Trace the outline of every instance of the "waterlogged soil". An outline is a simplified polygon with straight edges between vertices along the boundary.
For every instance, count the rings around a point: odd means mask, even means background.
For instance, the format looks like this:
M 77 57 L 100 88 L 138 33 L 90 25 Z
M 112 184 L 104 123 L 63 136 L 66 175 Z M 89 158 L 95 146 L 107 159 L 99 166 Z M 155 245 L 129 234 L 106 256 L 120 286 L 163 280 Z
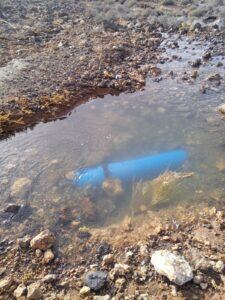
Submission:
M 34 280 L 38 280 L 48 273 L 55 273 L 58 277 L 58 284 L 43 288 L 46 293 L 58 292 L 63 298 L 70 288 L 74 290 L 69 299 L 77 296 L 83 284 L 82 279 L 84 273 L 92 268 L 103 269 L 110 273 L 113 269 L 113 264 L 108 266 L 101 265 L 104 254 L 113 253 L 116 261 L 129 264 L 131 268 L 129 272 L 119 277 L 125 278 L 125 284 L 116 283 L 118 278 L 111 276 L 109 285 L 104 287 L 100 294 L 116 295 L 123 298 L 125 294 L 135 299 L 146 292 L 151 299 L 171 298 L 175 291 L 181 299 L 207 299 L 213 295 L 221 300 L 223 296 L 223 274 L 213 271 L 213 262 L 224 260 L 223 227 L 225 154 L 224 149 L 224 119 L 216 108 L 224 102 L 224 68 L 219 62 L 223 64 L 224 56 L 213 56 L 204 60 L 203 56 L 210 51 L 210 45 L 203 40 L 196 41 L 186 37 L 180 38 L 175 36 L 166 40 L 161 46 L 162 55 L 156 69 L 162 71 L 154 78 L 149 78 L 143 90 L 132 94 L 110 95 L 92 100 L 79 106 L 61 120 L 39 124 L 33 128 L 1 141 L 0 166 L 1 196 L 1 235 L 4 240 L 2 247 L 3 263 L 9 266 L 8 276 L 13 269 L 18 282 L 24 281 L 26 285 Z M 179 148 L 188 151 L 188 159 L 178 172 L 190 175 L 170 186 L 166 194 L 159 194 L 156 203 L 151 194 L 143 198 L 136 185 L 123 187 L 123 193 L 118 197 L 113 197 L 102 190 L 80 190 L 72 185 L 72 172 L 80 168 L 147 155 L 151 155 Z M 194 266 L 195 274 L 203 273 L 202 286 L 193 283 L 174 291 L 173 285 L 157 275 L 149 263 L 152 250 L 165 248 L 173 250 L 193 259 L 193 267 L 200 256 L 207 257 L 208 266 L 204 269 Z M 26 253 L 19 251 L 11 240 L 28 234 L 33 236 L 41 230 L 49 228 L 57 237 L 57 245 L 53 248 L 57 260 L 49 265 L 42 264 L 42 256 L 30 250 Z M 9 203 L 15 203 L 20 207 L 19 211 L 9 213 L 4 211 Z M 147 265 L 148 275 L 144 276 L 138 268 Z M 193 64 L 200 57 L 202 65 L 193 68 Z M 142 254 L 143 246 L 148 248 L 148 254 Z M 204 245 L 204 237 L 210 240 Z M 15 255 L 19 263 L 13 263 Z M 133 253 L 128 260 L 129 250 Z

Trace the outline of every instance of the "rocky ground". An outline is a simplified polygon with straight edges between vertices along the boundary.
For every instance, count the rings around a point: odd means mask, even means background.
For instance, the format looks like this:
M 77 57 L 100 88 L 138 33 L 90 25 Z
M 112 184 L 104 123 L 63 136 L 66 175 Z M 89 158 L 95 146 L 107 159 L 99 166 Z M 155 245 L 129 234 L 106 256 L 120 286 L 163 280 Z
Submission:
M 2 0 L 0 6 L 0 132 L 1 139 L 16 131 L 35 124 L 41 120 L 47 121 L 62 116 L 74 106 L 95 96 L 124 91 L 132 92 L 143 87 L 147 76 L 159 78 L 160 70 L 155 64 L 163 62 L 161 54 L 164 50 L 160 46 L 166 34 L 188 35 L 195 39 L 203 39 L 209 42 L 211 46 L 209 53 L 199 61 L 193 61 L 193 74 L 184 74 L 183 80 L 193 80 L 195 71 L 204 59 L 209 59 L 211 55 L 224 55 L 224 18 L 225 6 L 223 1 L 153 1 L 58 1 Z M 116 299 L 224 299 L 225 263 L 224 251 L 225 247 L 225 213 L 223 209 L 210 208 L 198 213 L 183 211 L 184 218 L 162 222 L 162 216 L 153 223 L 144 223 L 139 220 L 133 221 L 128 218 L 121 224 L 104 229 L 96 229 L 89 232 L 84 227 L 79 234 L 79 243 L 73 258 L 68 259 L 61 254 L 58 245 L 58 232 L 52 233 L 45 228 L 35 236 L 25 236 L 18 240 L 5 239 L 0 241 L 0 299 Z M 208 81 L 216 86 L 224 79 L 217 76 Z M 207 92 L 208 86 L 202 85 L 202 93 Z M 16 207 L 8 207 L 9 212 L 15 212 Z M 174 43 L 169 47 L 177 47 Z

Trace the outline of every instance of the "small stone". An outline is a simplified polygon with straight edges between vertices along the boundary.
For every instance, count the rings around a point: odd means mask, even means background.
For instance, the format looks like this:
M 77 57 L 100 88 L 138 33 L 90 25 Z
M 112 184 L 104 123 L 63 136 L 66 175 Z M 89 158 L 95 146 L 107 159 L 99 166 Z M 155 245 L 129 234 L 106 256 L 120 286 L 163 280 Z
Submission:
M 125 261 L 127 262 L 131 261 L 130 260 L 134 255 L 135 254 L 131 251 L 127 251 L 125 254 Z
M 123 276 L 126 274 L 130 272 L 130 266 L 126 264 L 118 263 L 116 264 L 115 264 L 114 268 L 114 272 L 116 275 Z
M 48 230 L 45 230 L 43 231 L 32 239 L 30 243 L 30 246 L 34 249 L 39 249 L 44 251 L 52 247 L 53 243 L 54 243 L 55 239 L 54 235 Z
M 204 279 L 202 275 L 196 275 L 195 277 L 194 275 L 193 281 L 194 283 L 199 285 L 203 282 L 203 278 Z
M 6 272 L 6 268 L 5 267 L 1 267 L 0 270 L 0 276 L 1 276 Z
M 141 294 L 140 294 L 137 299 L 140 300 L 149 300 L 149 294 L 145 293 Z
M 104 255 L 103 258 L 103 265 L 106 266 L 107 266 L 113 263 L 114 262 L 114 258 L 113 254 L 106 254 L 108 255 Z
M 30 244 L 31 239 L 32 238 L 28 235 L 24 236 L 23 238 L 19 238 L 17 241 L 20 248 L 22 249 L 26 249 L 28 248 Z
M 110 300 L 111 299 L 110 295 L 105 295 L 103 296 L 95 296 L 94 295 L 93 300 Z
M 171 289 L 171 294 L 173 297 L 177 297 L 177 287 L 176 286 L 172 286 Z
M 36 249 L 35 251 L 35 255 L 38 259 L 39 258 L 41 257 L 43 253 L 40 249 Z
M 57 280 L 57 276 L 54 274 L 49 274 L 45 276 L 41 281 L 44 283 L 51 283 Z
M 140 255 L 144 257 L 148 256 L 149 253 L 147 245 L 141 245 L 139 249 L 140 253 Z
M 222 105 L 218 107 L 218 109 L 221 113 L 225 114 L 225 104 L 222 104 Z
M 218 260 L 220 261 L 217 261 L 214 267 L 214 270 L 219 273 L 222 273 L 224 269 L 225 266 L 223 261 L 222 260 Z
M 11 277 L 6 277 L 8 278 L 5 278 L 1 280 L 0 281 L 0 291 L 6 291 L 13 285 L 14 281 Z
M 193 273 L 191 268 L 189 264 L 184 258 L 184 257 L 176 255 L 172 253 L 167 250 L 160 250 L 155 252 L 154 252 L 151 259 L 151 262 L 158 273 L 165 276 L 171 281 L 179 285 L 182 285 L 189 281 L 193 279 Z
M 41 298 L 42 296 L 41 286 L 39 282 L 35 282 L 31 284 L 27 287 L 27 300 L 37 300 Z
M 107 273 L 102 271 L 89 271 L 85 276 L 84 281 L 85 285 L 89 287 L 91 290 L 96 291 L 101 290 L 99 289 L 103 288 L 106 283 L 107 279 Z
M 50 249 L 49 249 L 45 251 L 44 254 L 44 262 L 47 264 L 51 262 L 54 258 L 54 254 L 52 250 Z
M 23 198 L 27 192 L 28 192 L 31 187 L 32 182 L 29 178 L 25 177 L 23 177 L 18 179 L 14 182 L 14 183 L 11 188 L 11 195 L 12 197 Z
M 13 294 L 16 299 L 17 299 L 25 295 L 26 295 L 27 291 L 27 289 L 25 285 L 24 284 L 20 284 L 16 289 Z
M 190 63 L 192 67 L 196 68 L 200 67 L 201 63 L 202 63 L 200 58 L 196 59 L 195 61 L 193 61 Z
M 85 297 L 89 295 L 91 290 L 90 289 L 88 286 L 83 286 L 80 290 L 79 294 L 80 294 L 81 297 Z
M 206 290 L 208 286 L 208 284 L 206 283 L 201 283 L 200 286 L 202 290 Z

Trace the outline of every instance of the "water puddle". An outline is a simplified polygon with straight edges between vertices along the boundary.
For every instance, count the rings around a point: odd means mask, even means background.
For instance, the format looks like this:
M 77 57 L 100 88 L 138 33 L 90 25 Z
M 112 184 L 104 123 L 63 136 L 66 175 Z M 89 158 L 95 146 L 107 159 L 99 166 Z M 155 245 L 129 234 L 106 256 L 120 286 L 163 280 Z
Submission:
M 216 63 L 213 59 L 208 65 L 200 67 L 201 74 L 195 85 L 169 77 L 161 81 L 148 80 L 145 90 L 132 94 L 122 94 L 118 96 L 107 96 L 102 99 L 95 99 L 79 106 L 65 119 L 44 124 L 40 123 L 34 129 L 30 129 L 0 142 L 0 167 L 1 209 L 11 202 L 24 205 L 26 212 L 17 215 L 1 213 L 0 219 L 1 223 L 0 232 L 3 235 L 9 234 L 21 236 L 41 228 L 66 228 L 66 238 L 71 238 L 79 227 L 85 232 L 84 226 L 104 226 L 120 221 L 127 215 L 133 216 L 146 213 L 148 211 L 176 211 L 176 207 L 182 205 L 190 207 L 199 203 L 223 205 L 225 176 L 225 142 L 224 135 L 225 123 L 216 111 L 216 107 L 225 101 L 225 95 L 218 87 L 203 94 L 198 90 L 203 76 L 213 70 Z M 188 154 L 188 160 L 178 169 L 179 179 L 175 173 L 161 173 L 160 180 L 126 185 L 115 196 L 109 186 L 110 193 L 101 189 L 94 190 L 79 189 L 72 185 L 71 172 L 82 167 L 96 166 L 113 162 L 117 162 L 142 156 L 153 155 L 175 149 L 184 149 Z M 196 50 L 183 41 L 179 49 L 171 49 L 164 56 L 175 54 L 182 56 L 182 60 L 174 60 L 161 66 L 164 74 L 172 69 L 178 73 L 184 71 L 184 66 L 188 66 L 188 60 L 201 54 L 204 49 Z

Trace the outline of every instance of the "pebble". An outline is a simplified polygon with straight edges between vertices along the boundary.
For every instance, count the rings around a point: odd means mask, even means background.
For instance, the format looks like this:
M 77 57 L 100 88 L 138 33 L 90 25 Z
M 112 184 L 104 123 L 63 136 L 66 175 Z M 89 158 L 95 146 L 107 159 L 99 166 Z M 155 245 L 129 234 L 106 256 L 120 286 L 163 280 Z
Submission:
M 37 300 L 41 298 L 42 296 L 41 286 L 39 282 L 35 282 L 31 284 L 27 287 L 27 300 Z
M 48 230 L 44 230 L 36 236 L 31 240 L 30 245 L 33 249 L 39 249 L 44 251 L 52 247 L 53 243 L 54 243 L 55 239 L 54 235 Z
M 104 256 L 103 257 L 103 265 L 106 266 L 107 266 L 113 263 L 114 262 L 114 258 L 113 254 L 108 254 Z
M 118 263 L 116 264 L 115 264 L 114 268 L 114 272 L 116 275 L 123 276 L 126 274 L 130 272 L 130 266 L 126 264 Z
M 95 296 L 94 295 L 93 300 L 110 300 L 111 299 L 110 295 L 105 295 L 103 296 Z
M 26 249 L 28 248 L 30 244 L 31 239 L 32 238 L 28 235 L 24 236 L 23 238 L 19 238 L 17 241 L 20 248 L 22 249 Z
M 24 284 L 20 284 L 15 290 L 13 294 L 16 299 L 17 299 L 25 295 L 26 295 L 27 291 L 27 289 L 25 285 Z
M 223 261 L 219 260 L 220 261 L 217 261 L 214 267 L 214 270 L 219 273 L 222 273 L 224 269 L 225 266 Z
M 80 294 L 81 297 L 85 297 L 89 295 L 91 290 L 90 289 L 88 286 L 83 286 L 80 290 L 79 294 Z
M 53 251 L 50 249 L 49 249 L 45 251 L 44 254 L 44 262 L 47 264 L 51 262 L 54 258 L 55 257 Z
M 5 291 L 7 290 L 13 285 L 14 281 L 11 277 L 6 277 L 8 278 L 5 278 L 1 280 L 0 281 L 0 291 Z
M 47 275 L 43 277 L 41 281 L 44 283 L 51 283 L 57 280 L 57 275 L 53 274 L 47 274 Z
M 172 253 L 167 250 L 161 250 L 154 252 L 151 259 L 151 263 L 152 263 L 157 273 L 158 273 L 165 276 L 171 281 L 177 284 L 178 285 L 182 285 L 189 281 L 193 279 L 193 273 L 191 268 L 189 264 L 184 258 L 184 257 L 176 255 Z
M 193 281 L 194 283 L 200 285 L 203 281 L 203 276 L 201 275 L 196 275 L 195 277 L 194 275 Z
M 102 271 L 90 271 L 85 275 L 84 280 L 85 285 L 89 287 L 91 290 L 96 291 L 101 290 L 99 289 L 103 288 L 106 283 L 107 279 L 107 273 Z

